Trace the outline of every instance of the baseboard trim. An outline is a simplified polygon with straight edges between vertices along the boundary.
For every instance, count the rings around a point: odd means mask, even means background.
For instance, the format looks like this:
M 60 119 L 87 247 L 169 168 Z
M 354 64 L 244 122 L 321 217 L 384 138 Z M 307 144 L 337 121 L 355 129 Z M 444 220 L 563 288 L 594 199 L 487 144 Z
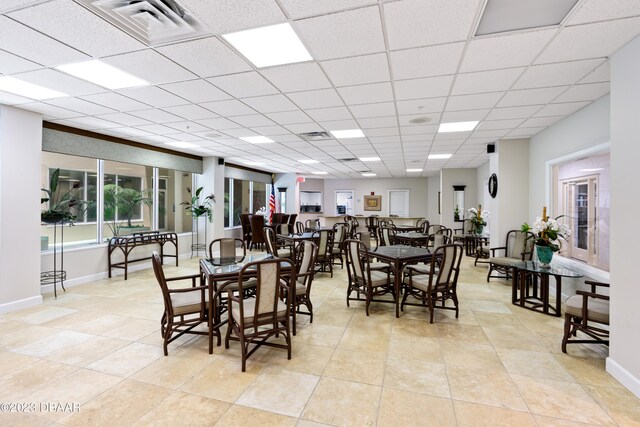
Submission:
M 2 304 L 0 304 L 0 314 L 11 312 L 27 308 L 38 305 L 42 303 L 42 295 L 37 295 L 35 296 L 18 300 Z
M 607 357 L 606 362 L 606 371 L 611 375 L 625 387 L 633 393 L 636 397 L 640 398 L 640 379 L 633 375 L 623 367 L 610 357 Z

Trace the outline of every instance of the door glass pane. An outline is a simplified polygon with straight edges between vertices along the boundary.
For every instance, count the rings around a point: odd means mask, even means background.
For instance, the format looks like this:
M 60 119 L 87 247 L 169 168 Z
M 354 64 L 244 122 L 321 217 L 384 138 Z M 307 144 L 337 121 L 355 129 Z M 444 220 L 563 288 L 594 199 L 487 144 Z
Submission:
M 587 250 L 588 240 L 588 184 L 586 183 L 576 184 L 576 196 L 575 200 L 576 206 L 575 213 L 576 211 L 576 230 L 574 244 L 576 247 Z

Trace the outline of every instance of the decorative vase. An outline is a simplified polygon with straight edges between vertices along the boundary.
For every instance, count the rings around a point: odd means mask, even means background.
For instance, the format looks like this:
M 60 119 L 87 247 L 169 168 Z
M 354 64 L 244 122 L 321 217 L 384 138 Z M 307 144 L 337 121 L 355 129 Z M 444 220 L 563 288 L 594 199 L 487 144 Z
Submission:
M 550 263 L 553 257 L 554 251 L 550 246 L 546 246 L 536 245 L 536 248 L 538 259 L 541 265 L 541 267 L 546 268 L 550 267 Z
M 481 235 L 483 231 L 484 226 L 479 224 L 478 223 L 475 227 L 475 234 L 477 235 Z

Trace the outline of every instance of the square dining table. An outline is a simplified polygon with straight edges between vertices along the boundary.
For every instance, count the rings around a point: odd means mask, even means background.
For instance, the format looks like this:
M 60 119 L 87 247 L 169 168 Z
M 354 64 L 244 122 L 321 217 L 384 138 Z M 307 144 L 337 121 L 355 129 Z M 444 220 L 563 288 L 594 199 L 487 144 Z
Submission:
M 399 317 L 400 305 L 400 293 L 402 282 L 402 273 L 404 268 L 408 265 L 420 262 L 430 263 L 433 255 L 427 248 L 402 245 L 391 245 L 389 246 L 379 246 L 375 249 L 368 252 L 368 256 L 385 262 L 389 262 L 394 271 L 394 286 L 396 310 L 396 317 Z

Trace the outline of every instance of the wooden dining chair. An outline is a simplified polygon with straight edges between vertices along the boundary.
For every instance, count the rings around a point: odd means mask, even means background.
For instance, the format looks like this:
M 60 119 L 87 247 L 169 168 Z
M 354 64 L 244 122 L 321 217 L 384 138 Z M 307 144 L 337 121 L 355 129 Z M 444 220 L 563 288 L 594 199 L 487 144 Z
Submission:
M 297 260 L 296 265 L 296 286 L 295 299 L 293 302 L 293 308 L 299 314 L 305 314 L 310 316 L 310 323 L 313 323 L 313 305 L 311 301 L 311 288 L 315 272 L 315 265 L 318 252 L 318 246 L 314 243 L 310 241 L 303 241 L 298 244 L 296 251 Z M 305 306 L 307 311 L 300 311 L 301 306 Z
M 214 240 L 209 244 L 208 251 L 208 257 L 213 258 L 217 256 L 221 258 L 230 258 L 234 257 L 238 254 L 238 250 L 241 250 L 242 255 L 246 255 L 246 248 L 245 243 L 242 239 L 236 238 L 219 238 Z
M 592 281 L 585 281 L 585 284 L 590 285 L 590 291 L 577 290 L 575 295 L 569 297 L 565 303 L 565 313 L 564 334 L 562 342 L 562 352 L 567 354 L 567 344 L 578 343 L 609 345 L 609 330 L 601 325 L 610 325 L 610 300 L 609 296 L 596 292 L 596 288 L 609 288 L 610 284 Z M 587 339 L 578 336 L 578 332 L 591 338 Z
M 318 242 L 318 252 L 316 264 L 317 266 L 316 272 L 327 272 L 327 267 L 329 270 L 330 276 L 333 277 L 333 238 L 334 234 L 332 230 L 325 230 L 327 229 L 313 232 L 312 238 Z

